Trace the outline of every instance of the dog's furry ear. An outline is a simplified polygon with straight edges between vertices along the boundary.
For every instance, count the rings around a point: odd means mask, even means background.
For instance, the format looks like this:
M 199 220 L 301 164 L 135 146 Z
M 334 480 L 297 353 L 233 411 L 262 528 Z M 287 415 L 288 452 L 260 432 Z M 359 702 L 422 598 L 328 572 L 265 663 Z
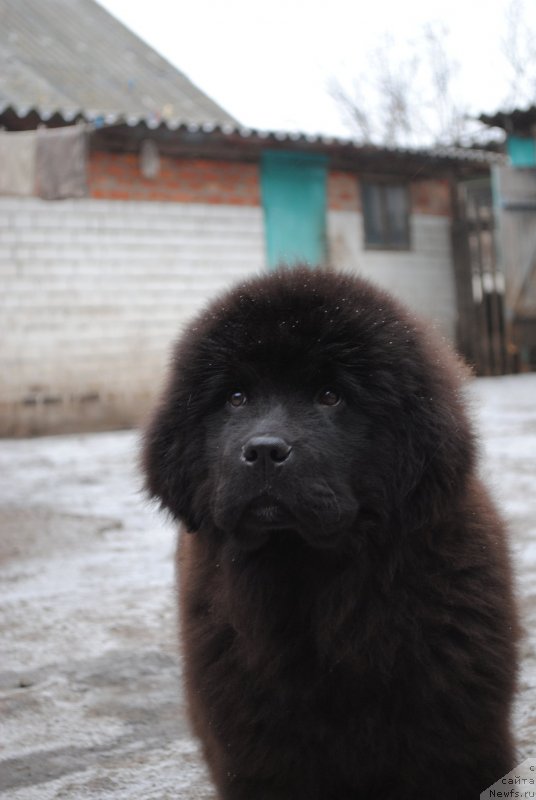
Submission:
M 142 467 L 145 477 L 145 486 L 150 496 L 160 501 L 161 507 L 166 509 L 178 520 L 182 521 L 190 532 L 194 532 L 200 527 L 200 521 L 194 510 L 194 487 L 199 479 L 195 474 L 197 465 L 198 472 L 199 452 L 197 438 L 190 429 L 187 437 L 185 434 L 189 427 L 187 404 L 177 393 L 169 390 L 165 392 L 161 405 L 156 409 L 145 430 L 141 456 Z
M 408 394 L 406 406 L 406 425 L 398 433 L 398 485 L 402 488 L 407 512 L 417 526 L 438 519 L 445 513 L 446 508 L 466 486 L 467 478 L 473 471 L 476 457 L 475 439 L 465 406 L 462 384 L 464 377 L 462 366 L 443 346 L 436 351 L 437 356 L 429 359 L 427 370 L 423 370 L 426 379 L 412 396 Z

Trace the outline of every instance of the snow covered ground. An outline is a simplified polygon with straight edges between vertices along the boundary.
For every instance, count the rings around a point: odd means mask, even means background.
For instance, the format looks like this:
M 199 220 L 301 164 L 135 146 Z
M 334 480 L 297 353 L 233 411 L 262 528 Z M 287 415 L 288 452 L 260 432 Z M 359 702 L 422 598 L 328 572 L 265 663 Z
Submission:
M 138 436 L 134 431 L 0 442 L 0 659 L 0 798 L 15 800 L 50 800 L 57 798 L 109 800 L 209 800 L 213 795 L 196 746 L 189 736 L 180 695 L 180 659 L 177 654 L 172 561 L 175 531 L 143 498 L 137 466 Z M 475 418 L 481 433 L 483 471 L 509 521 L 527 637 L 523 647 L 523 665 L 516 719 L 520 759 L 536 755 L 536 375 L 478 379 L 470 388 Z

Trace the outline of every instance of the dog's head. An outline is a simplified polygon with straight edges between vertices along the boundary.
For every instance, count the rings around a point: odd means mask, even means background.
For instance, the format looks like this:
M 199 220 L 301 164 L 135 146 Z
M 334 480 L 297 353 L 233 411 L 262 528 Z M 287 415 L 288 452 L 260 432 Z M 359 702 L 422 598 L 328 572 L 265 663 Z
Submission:
M 204 529 L 231 535 L 245 548 L 257 548 L 274 535 L 297 534 L 316 547 L 332 547 L 353 533 L 360 523 L 395 521 L 413 528 L 431 522 L 460 489 L 472 462 L 472 442 L 459 397 L 453 359 L 443 347 L 430 342 L 418 324 L 388 296 L 367 283 L 344 274 L 300 269 L 279 271 L 239 286 L 209 306 L 193 323 L 176 348 L 168 385 L 145 436 L 144 461 L 149 491 L 192 531 Z

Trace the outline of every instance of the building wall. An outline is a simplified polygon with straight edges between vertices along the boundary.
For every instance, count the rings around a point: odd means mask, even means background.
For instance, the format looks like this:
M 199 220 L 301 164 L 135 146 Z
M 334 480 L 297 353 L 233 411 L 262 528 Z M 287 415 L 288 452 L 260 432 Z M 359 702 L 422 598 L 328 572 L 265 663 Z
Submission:
M 332 265 L 360 274 L 389 290 L 417 313 L 433 321 L 443 335 L 454 342 L 456 325 L 456 296 L 451 256 L 450 225 L 451 201 L 448 180 L 429 180 L 416 182 L 410 185 L 411 208 L 410 233 L 412 245 L 410 251 L 366 250 L 364 243 L 364 230 L 359 183 L 355 176 L 348 173 L 332 171 L 329 176 L 328 187 L 329 208 L 328 223 L 329 259 Z
M 363 221 L 360 213 L 344 211 L 330 211 L 328 215 L 328 236 L 330 247 L 330 261 L 339 267 L 359 274 L 377 283 L 390 291 L 418 314 L 432 321 L 437 327 L 441 334 L 454 342 L 457 316 L 454 277 L 451 259 L 450 232 L 450 221 L 448 217 L 420 214 L 412 214 L 411 225 L 412 250 L 402 252 L 393 252 L 386 250 L 365 250 L 363 240 Z
M 84 200 L 49 203 L 35 199 L 0 198 L 0 274 L 2 278 L 0 309 L 0 435 L 13 435 L 131 425 L 143 416 L 153 397 L 168 357 L 170 344 L 182 325 L 206 298 L 232 282 L 264 268 L 263 222 L 261 208 L 230 205 Z
M 136 157 L 94 155 L 91 162 L 90 199 L 52 203 L 32 198 L 0 198 L 0 436 L 127 426 L 138 422 L 151 404 L 166 366 L 170 344 L 183 324 L 207 298 L 234 281 L 266 268 L 264 226 L 258 187 L 258 168 L 252 164 L 182 160 L 164 162 L 158 182 L 140 178 Z M 366 275 L 439 322 L 446 335 L 453 335 L 455 307 L 450 258 L 449 228 L 443 183 L 430 181 L 412 187 L 414 250 L 404 253 L 364 251 L 359 185 L 354 174 L 331 172 L 328 183 L 328 225 L 330 264 Z
M 508 166 L 494 166 L 493 176 L 496 234 L 498 249 L 498 267 L 504 278 L 505 286 L 498 291 L 504 291 L 505 312 L 510 324 L 511 346 L 515 347 L 516 367 L 523 370 L 536 369 L 536 168 Z
M 194 158 L 174 158 L 161 156 L 159 174 L 154 178 L 144 178 L 140 171 L 139 158 L 136 154 L 93 152 L 90 157 L 88 168 L 89 197 L 100 199 L 177 202 L 182 203 L 198 203 L 260 206 L 260 188 L 257 164 Z
M 414 182 L 410 184 L 410 198 L 413 213 L 426 215 L 447 217 L 451 217 L 451 203 L 449 181 L 442 179 L 429 179 Z M 337 170 L 331 170 L 328 177 L 328 208 L 333 211 L 353 211 L 358 212 L 362 211 L 359 179 L 354 173 Z M 394 178 L 392 182 L 396 183 L 398 179 Z
M 259 164 L 234 161 L 221 161 L 209 159 L 160 157 L 160 169 L 156 178 L 144 178 L 140 170 L 140 158 L 135 154 L 96 152 L 91 153 L 88 170 L 89 196 L 96 199 L 185 202 L 261 206 Z M 413 182 L 410 187 L 412 208 L 415 213 L 438 216 L 450 216 L 450 197 L 448 180 L 433 179 Z M 328 175 L 327 204 L 330 210 L 361 211 L 360 189 L 358 177 L 353 173 L 340 170 L 330 170 Z

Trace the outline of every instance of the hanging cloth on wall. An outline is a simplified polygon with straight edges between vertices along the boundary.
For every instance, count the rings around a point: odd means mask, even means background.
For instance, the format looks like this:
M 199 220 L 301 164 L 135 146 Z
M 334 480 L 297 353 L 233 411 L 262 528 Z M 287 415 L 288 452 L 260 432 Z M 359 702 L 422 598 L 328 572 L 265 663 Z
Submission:
M 30 196 L 34 194 L 35 180 L 36 148 L 36 131 L 25 131 L 21 132 L 0 132 L 0 195 Z
M 58 128 L 42 128 L 37 130 L 36 164 L 36 192 L 38 196 L 48 200 L 83 197 L 87 196 L 87 126 L 82 124 Z

